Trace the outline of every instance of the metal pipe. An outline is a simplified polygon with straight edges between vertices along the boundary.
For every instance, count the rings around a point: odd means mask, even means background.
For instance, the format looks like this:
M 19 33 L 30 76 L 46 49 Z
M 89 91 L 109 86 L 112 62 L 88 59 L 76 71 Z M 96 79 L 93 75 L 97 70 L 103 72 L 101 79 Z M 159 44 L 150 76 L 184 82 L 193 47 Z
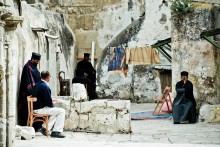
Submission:
M 4 64 L 4 41 L 3 43 L 4 38 L 5 28 L 4 30 L 5 23 L 1 21 L 0 22 L 0 146 L 2 147 L 6 147 L 6 98 L 4 94 L 5 90 L 5 76 L 4 69 L 5 71 Z

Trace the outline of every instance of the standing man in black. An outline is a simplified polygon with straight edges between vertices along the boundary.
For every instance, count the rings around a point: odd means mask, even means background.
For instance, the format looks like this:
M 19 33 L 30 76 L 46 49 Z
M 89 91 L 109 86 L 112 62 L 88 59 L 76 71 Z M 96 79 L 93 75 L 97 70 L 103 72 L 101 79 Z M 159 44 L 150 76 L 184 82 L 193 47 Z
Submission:
M 34 85 L 40 81 L 41 80 L 40 73 L 37 68 L 38 63 L 39 64 L 41 56 L 40 54 L 33 52 L 32 55 L 31 60 L 30 60 L 24 65 L 21 77 L 19 93 L 19 96 L 17 101 L 18 107 L 18 124 L 22 126 L 26 126 L 27 124 L 28 113 L 27 106 L 27 96 L 33 95 L 32 94 Z
M 181 74 L 181 81 L 177 82 L 176 87 L 176 91 L 177 95 L 173 102 L 173 110 L 172 108 L 173 118 L 174 124 L 185 123 L 195 123 L 196 121 L 196 102 L 194 98 L 193 91 L 193 85 L 188 79 L 188 72 L 184 71 L 182 71 Z
M 96 89 L 96 72 L 92 65 L 89 61 L 89 58 L 90 54 L 86 53 L 84 53 L 84 59 L 82 61 L 78 62 L 76 69 L 76 76 L 73 80 L 72 83 L 78 83 L 87 84 L 87 91 L 89 96 L 89 100 L 92 100 L 97 98 Z

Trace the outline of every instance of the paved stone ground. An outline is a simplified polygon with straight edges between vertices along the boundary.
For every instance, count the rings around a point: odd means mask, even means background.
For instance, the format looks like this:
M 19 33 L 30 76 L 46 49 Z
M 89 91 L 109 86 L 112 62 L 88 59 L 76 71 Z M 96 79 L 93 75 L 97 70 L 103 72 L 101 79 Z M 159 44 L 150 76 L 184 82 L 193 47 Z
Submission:
M 50 138 L 43 136 L 39 133 L 36 133 L 36 137 L 30 141 L 18 140 L 15 141 L 15 147 L 46 147 L 50 146 L 57 147 L 87 147 L 100 146 L 109 147 L 118 146 L 122 147 L 137 146 L 155 146 L 173 147 L 180 146 L 188 147 L 213 146 L 220 147 L 220 124 L 195 123 L 197 124 L 184 124 L 174 125 L 171 120 L 140 120 L 138 121 L 131 121 L 133 134 L 95 134 L 91 133 L 69 132 L 64 132 L 66 138 L 62 139 Z M 155 104 L 132 104 L 131 111 L 136 112 L 138 111 L 151 110 L 155 107 Z

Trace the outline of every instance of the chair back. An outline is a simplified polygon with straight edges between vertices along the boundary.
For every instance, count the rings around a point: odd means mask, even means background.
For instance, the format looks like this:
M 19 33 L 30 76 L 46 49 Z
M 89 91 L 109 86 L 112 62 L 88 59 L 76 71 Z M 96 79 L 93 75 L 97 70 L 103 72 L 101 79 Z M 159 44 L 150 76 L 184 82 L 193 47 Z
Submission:
M 162 100 L 166 100 L 168 95 L 171 91 L 171 87 L 166 86 L 164 90 L 161 98 Z
M 37 98 L 35 97 L 29 96 L 27 97 L 28 109 L 28 113 L 29 117 L 34 117 L 32 116 L 33 112 L 33 102 L 36 102 L 37 100 Z

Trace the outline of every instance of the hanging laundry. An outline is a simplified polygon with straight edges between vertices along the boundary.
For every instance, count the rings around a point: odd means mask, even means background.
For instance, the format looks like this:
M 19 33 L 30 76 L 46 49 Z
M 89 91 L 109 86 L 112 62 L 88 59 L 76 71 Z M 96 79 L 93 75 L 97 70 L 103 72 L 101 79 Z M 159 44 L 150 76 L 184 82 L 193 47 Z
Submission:
M 109 61 L 108 67 L 108 71 L 123 72 L 126 77 L 127 75 L 128 65 L 126 65 L 126 57 L 125 50 L 126 49 L 117 47 L 115 48 L 111 48 L 112 52 L 111 50 L 111 55 Z
M 142 65 L 151 64 L 159 64 L 160 62 L 159 53 L 156 49 L 149 47 L 139 47 L 137 48 L 127 48 L 126 51 L 126 64 Z

